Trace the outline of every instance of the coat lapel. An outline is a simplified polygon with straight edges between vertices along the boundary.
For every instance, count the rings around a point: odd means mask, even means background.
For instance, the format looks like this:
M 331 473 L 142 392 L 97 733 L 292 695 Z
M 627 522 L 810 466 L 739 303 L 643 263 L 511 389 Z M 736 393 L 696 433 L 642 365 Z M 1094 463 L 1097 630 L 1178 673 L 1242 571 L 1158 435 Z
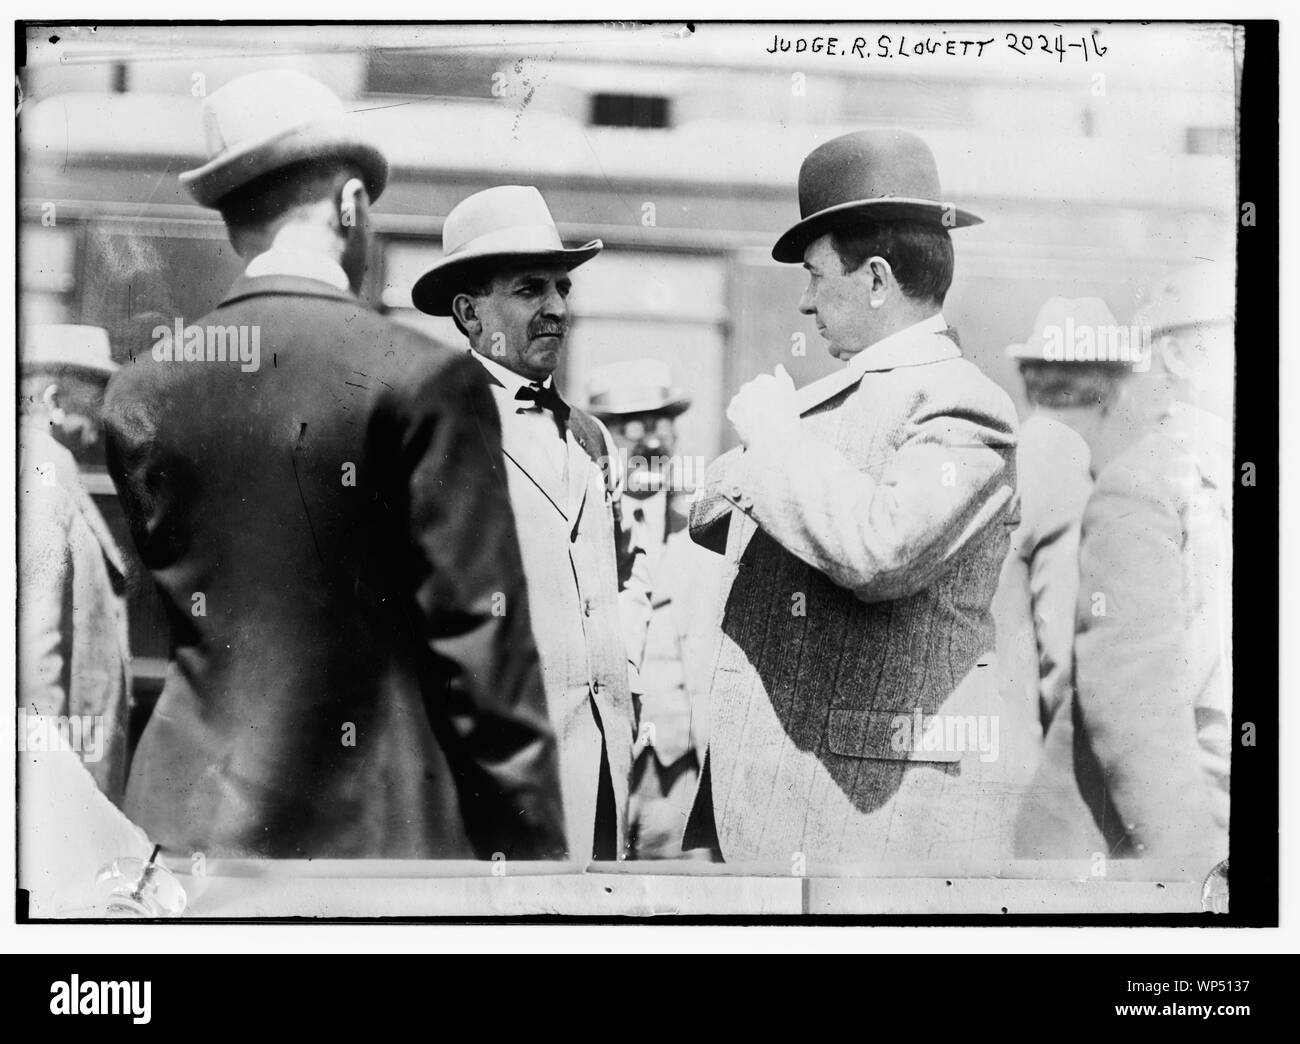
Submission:
M 503 455 L 540 491 L 562 516 L 567 520 L 565 488 L 562 477 L 555 474 L 555 468 L 544 447 L 537 439 L 518 411 L 518 404 L 491 372 L 486 371 L 501 426 Z
M 817 380 L 797 390 L 796 397 L 798 411 L 802 416 L 829 399 L 854 386 L 862 380 L 863 373 L 846 367 L 823 378 Z
M 555 473 L 555 468 L 544 447 L 531 431 L 523 430 L 517 419 L 517 414 L 506 416 L 505 411 L 511 407 L 502 404 L 503 442 L 503 453 L 542 493 L 564 518 L 571 518 L 566 506 L 567 499 L 561 477 Z
M 566 471 L 566 519 L 577 519 L 584 505 L 590 483 L 589 468 L 595 465 L 569 429 L 566 433 L 567 464 Z

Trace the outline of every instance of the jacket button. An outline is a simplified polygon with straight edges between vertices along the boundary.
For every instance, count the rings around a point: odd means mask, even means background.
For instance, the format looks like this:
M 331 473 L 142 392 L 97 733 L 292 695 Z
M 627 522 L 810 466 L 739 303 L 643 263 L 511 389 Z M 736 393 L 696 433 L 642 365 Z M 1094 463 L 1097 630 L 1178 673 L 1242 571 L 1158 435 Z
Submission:
M 743 498 L 743 490 L 739 485 L 733 484 L 728 491 L 728 495 L 733 499 L 739 500 Z
M 597 680 L 593 681 L 591 686 L 593 694 L 598 695 L 601 690 L 601 683 Z
M 584 599 L 582 608 L 585 616 L 591 617 L 593 608 L 591 599 Z

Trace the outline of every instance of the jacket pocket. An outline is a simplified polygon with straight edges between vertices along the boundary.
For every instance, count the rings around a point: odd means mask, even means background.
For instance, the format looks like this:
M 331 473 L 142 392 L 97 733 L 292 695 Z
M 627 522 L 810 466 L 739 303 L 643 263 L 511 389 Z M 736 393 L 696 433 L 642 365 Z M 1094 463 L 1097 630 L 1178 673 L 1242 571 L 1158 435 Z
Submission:
M 960 762 L 963 751 L 942 744 L 926 743 L 926 719 L 922 718 L 922 727 L 918 735 L 914 715 L 896 710 L 863 710 L 844 708 L 830 710 L 827 729 L 829 747 L 834 754 L 863 758 L 927 762 Z

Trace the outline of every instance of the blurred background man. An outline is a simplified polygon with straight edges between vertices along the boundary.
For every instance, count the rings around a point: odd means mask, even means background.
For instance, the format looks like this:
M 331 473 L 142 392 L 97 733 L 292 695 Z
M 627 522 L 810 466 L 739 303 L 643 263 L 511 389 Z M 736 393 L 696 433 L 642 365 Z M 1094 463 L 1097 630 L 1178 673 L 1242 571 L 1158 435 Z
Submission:
M 621 859 L 626 857 L 628 792 L 635 721 L 631 690 L 640 652 L 630 655 L 620 616 L 620 592 L 637 587 L 624 598 L 641 606 L 639 631 L 642 643 L 649 606 L 642 574 L 634 581 L 631 572 L 637 555 L 629 548 L 620 556 L 622 480 L 610 435 L 599 421 L 562 400 L 552 375 L 562 360 L 569 332 L 570 272 L 603 249 L 599 240 L 566 249 L 542 195 L 532 186 L 499 186 L 464 198 L 448 215 L 443 231 L 444 255 L 412 288 L 414 305 L 431 315 L 451 315 L 471 346 L 470 355 L 488 374 L 502 430 L 509 495 L 516 515 L 551 723 L 557 739 L 569 856 L 576 861 Z
M 78 717 L 95 732 L 80 739 L 82 761 L 102 791 L 115 803 L 122 804 L 127 772 L 130 681 L 125 589 L 126 571 L 120 550 L 80 478 L 77 460 L 94 454 L 101 442 L 104 387 L 118 367 L 111 360 L 108 332 L 100 328 L 77 325 L 39 325 L 28 330 L 22 357 L 19 446 L 19 707 L 29 715 Z
M 993 604 L 1005 721 L 1026 737 L 1016 748 L 1026 756 L 1025 773 L 1034 770 L 1049 724 L 1071 693 L 1075 610 L 1078 582 L 1079 527 L 1092 485 L 1092 447 L 1101 443 L 1107 419 L 1112 415 L 1125 377 L 1133 371 L 1130 363 L 1080 359 L 1057 351 L 1065 338 L 1086 334 L 1091 343 L 1107 343 L 1119 327 L 1107 304 L 1096 298 L 1066 299 L 1054 296 L 1042 305 L 1029 339 L 1009 347 L 1006 354 L 1017 362 L 1031 412 L 1021 423 L 1016 455 L 1017 488 L 1020 495 L 1020 522 L 1014 531 Z
M 631 781 L 629 812 L 631 858 L 681 858 L 681 838 L 698 778 L 700 758 L 707 735 L 708 687 L 720 559 L 689 539 L 686 477 L 690 472 L 677 453 L 676 419 L 690 407 L 690 397 L 673 385 L 669 366 L 657 360 L 646 359 L 608 364 L 593 371 L 588 383 L 588 410 L 606 425 L 625 466 L 624 518 L 632 527 L 634 543 L 645 551 L 652 607 L 639 674 L 644 693 L 637 701 L 637 737 Z M 639 607 L 632 606 L 630 620 L 639 626 Z M 696 849 L 691 856 L 708 859 L 707 849 Z
M 1155 375 L 1167 385 L 1169 403 L 1154 425 L 1100 471 L 1082 521 L 1075 649 L 1076 698 L 1069 714 L 1058 714 L 1062 738 L 1049 737 L 1049 756 L 1072 766 L 1073 786 L 1055 786 L 1043 796 L 1058 799 L 1055 812 L 1040 815 L 1027 856 L 1089 858 L 1095 853 L 1150 860 L 1158 873 L 1202 879 L 1227 853 L 1231 733 L 1231 501 L 1233 485 L 1233 279 L 1230 266 L 1203 262 L 1158 282 L 1134 320 L 1151 332 Z

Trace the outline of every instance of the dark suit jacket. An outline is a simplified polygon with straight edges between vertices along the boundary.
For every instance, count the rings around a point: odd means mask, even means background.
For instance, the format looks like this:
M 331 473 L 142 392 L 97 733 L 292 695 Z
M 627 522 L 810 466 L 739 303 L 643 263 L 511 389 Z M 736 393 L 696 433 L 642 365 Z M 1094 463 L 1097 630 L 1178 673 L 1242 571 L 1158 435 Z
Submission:
M 135 753 L 125 811 L 168 848 L 233 856 L 308 857 L 535 858 L 564 849 L 557 769 L 491 399 L 482 369 L 470 360 L 378 315 L 349 295 L 312 279 L 272 276 L 241 280 L 201 327 L 244 327 L 260 336 L 260 367 L 248 372 L 232 361 L 158 361 L 147 348 L 111 381 L 106 402 L 109 461 L 141 555 L 160 589 L 171 622 L 173 651 L 161 697 Z

